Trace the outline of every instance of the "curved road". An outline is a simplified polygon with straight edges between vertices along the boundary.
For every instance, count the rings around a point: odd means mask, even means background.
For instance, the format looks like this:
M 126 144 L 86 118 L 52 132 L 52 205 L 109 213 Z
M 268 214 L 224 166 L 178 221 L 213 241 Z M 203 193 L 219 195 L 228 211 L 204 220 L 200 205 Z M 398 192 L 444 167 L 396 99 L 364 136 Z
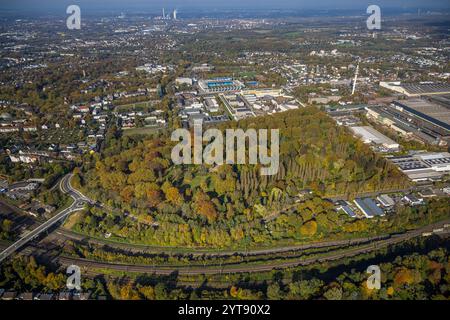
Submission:
M 17 251 L 26 244 L 37 237 L 43 232 L 47 230 L 57 223 L 65 218 L 72 213 L 83 209 L 86 203 L 91 203 L 93 202 L 76 190 L 71 187 L 70 182 L 72 175 L 67 175 L 60 181 L 59 186 L 62 192 L 70 195 L 74 200 L 71 206 L 65 209 L 31 231 L 0 253 L 0 263 Z
M 450 220 L 446 220 L 441 222 L 401 234 L 395 235 L 386 235 L 377 237 L 338 241 L 334 241 L 287 247 L 264 249 L 243 252 L 243 254 L 250 255 L 261 255 L 274 253 L 280 253 L 298 250 L 321 248 L 337 246 L 348 246 L 363 245 L 362 247 L 346 250 L 345 251 L 324 257 L 318 257 L 306 259 L 298 259 L 287 262 L 281 262 L 262 265 L 239 265 L 216 267 L 160 267 L 145 265 L 131 265 L 92 261 L 83 259 L 63 257 L 58 258 L 61 264 L 75 264 L 89 268 L 103 269 L 143 273 L 153 273 L 165 275 L 175 272 L 188 275 L 229 273 L 256 272 L 268 271 L 280 268 L 286 268 L 340 259 L 374 251 L 382 247 L 406 241 L 420 236 L 424 233 L 431 232 L 436 229 L 439 229 L 450 222 Z M 60 181 L 59 186 L 62 192 L 68 194 L 74 199 L 74 203 L 68 208 L 59 213 L 46 222 L 30 232 L 24 237 L 9 247 L 0 254 L 0 262 L 5 259 L 27 243 L 52 226 L 72 213 L 81 210 L 87 202 L 92 205 L 99 205 L 71 186 L 70 181 L 72 175 L 67 175 Z M 227 255 L 240 253 L 236 251 L 230 252 L 211 253 L 208 255 Z M 193 252 L 188 254 L 209 254 L 206 252 Z M 67 236 L 62 232 L 61 236 Z M 110 246 L 115 244 L 108 243 Z

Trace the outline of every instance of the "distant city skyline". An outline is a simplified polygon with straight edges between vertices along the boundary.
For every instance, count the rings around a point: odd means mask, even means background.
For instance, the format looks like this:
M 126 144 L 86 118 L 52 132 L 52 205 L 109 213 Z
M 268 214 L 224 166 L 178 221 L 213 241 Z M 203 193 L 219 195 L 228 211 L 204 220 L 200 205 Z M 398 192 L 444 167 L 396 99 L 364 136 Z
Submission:
M 318 0 L 314 1 L 298 0 L 229 0 L 225 1 L 219 0 L 132 0 L 125 1 L 121 0 L 44 0 L 37 1 L 28 0 L 0 0 L 0 10 L 5 11 L 28 11 L 32 10 L 45 11 L 55 11 L 72 4 L 79 5 L 90 10 L 109 12 L 114 11 L 121 11 L 150 10 L 155 11 L 164 8 L 171 10 L 178 8 L 212 10 L 229 9 L 252 9 L 256 10 L 263 9 L 306 9 L 353 10 L 358 10 L 374 4 L 387 8 L 397 8 L 401 9 L 424 8 L 434 9 L 441 8 L 446 8 L 450 9 L 450 2 L 446 0 L 380 0 L 376 1 L 372 0 L 342 0 L 338 1 L 328 0 Z

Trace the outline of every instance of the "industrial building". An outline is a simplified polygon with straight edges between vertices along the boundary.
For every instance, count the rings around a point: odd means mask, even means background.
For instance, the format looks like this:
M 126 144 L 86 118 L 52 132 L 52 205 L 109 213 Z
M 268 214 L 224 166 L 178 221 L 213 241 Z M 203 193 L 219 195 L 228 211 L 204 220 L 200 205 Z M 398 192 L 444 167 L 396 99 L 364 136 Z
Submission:
M 374 144 L 380 146 L 386 150 L 384 151 L 392 151 L 399 150 L 400 145 L 396 142 L 382 134 L 373 128 L 369 126 L 362 127 L 349 127 L 354 133 L 357 136 L 366 144 Z
M 215 97 L 208 97 L 207 99 L 206 97 L 204 103 L 208 111 L 213 113 L 217 113 L 219 110 L 219 105 Z
M 255 113 L 252 110 L 250 105 L 241 95 L 237 94 L 229 94 L 225 95 L 220 95 L 220 98 L 229 113 L 236 121 L 250 117 L 255 117 Z
M 409 97 L 419 97 L 425 95 L 435 95 L 450 94 L 450 84 L 442 83 L 428 83 L 408 84 L 404 84 L 400 82 L 380 82 L 380 86 L 395 92 L 400 93 Z
M 450 174 L 450 153 L 442 152 L 444 153 L 420 153 L 407 156 L 388 158 L 413 181 L 417 182 L 424 181 L 432 181 L 441 179 L 446 174 Z
M 191 78 L 182 77 L 178 77 L 177 79 L 176 77 L 176 84 L 179 85 L 185 85 L 192 86 L 193 84 L 193 79 Z
M 395 117 L 394 113 L 391 113 L 388 107 L 375 106 L 371 106 L 366 108 L 367 112 L 367 117 L 380 123 L 388 127 L 393 130 L 397 133 L 406 138 L 413 138 L 415 134 L 421 133 L 415 127 L 404 121 Z M 422 137 L 415 137 L 419 140 L 425 142 L 431 142 L 435 141 L 430 138 L 425 140 L 427 141 L 423 141 Z
M 243 99 L 250 107 L 256 116 L 271 114 L 293 110 L 300 108 L 301 104 L 295 97 L 285 94 L 282 89 L 276 88 L 259 88 L 261 89 L 247 90 L 242 90 L 241 96 Z
M 410 205 L 412 206 L 416 206 L 423 205 L 424 203 L 424 199 L 418 197 L 412 194 L 411 194 L 403 197 L 403 201 L 404 201 Z
M 253 95 L 257 98 L 262 98 L 266 96 L 278 97 L 283 95 L 283 91 L 281 89 L 275 88 L 258 88 L 260 89 L 247 90 L 243 91 L 243 94 L 246 95 Z
M 194 126 L 194 122 L 197 121 L 201 120 L 203 126 L 216 125 L 224 122 L 229 121 L 229 117 L 227 115 L 211 116 L 208 115 L 203 113 L 198 113 L 200 114 L 195 114 L 191 115 L 188 119 L 183 120 L 183 124 L 188 127 L 192 128 Z
M 442 128 L 446 130 L 450 130 L 450 106 L 444 106 L 430 102 L 429 100 L 423 99 L 410 99 L 403 101 L 395 101 L 394 104 L 396 108 L 402 111 L 410 113 L 413 116 L 420 118 L 424 121 L 430 122 L 436 126 Z
M 382 206 L 386 208 L 390 208 L 394 206 L 395 204 L 395 202 L 393 198 L 386 194 L 384 194 L 379 196 L 378 195 L 377 199 L 381 204 Z
M 420 131 L 437 140 L 440 145 L 448 145 L 450 138 L 450 103 L 446 103 L 445 96 L 438 100 L 431 97 L 417 98 L 398 101 L 394 101 L 392 108 L 392 113 L 396 115 L 399 119 L 402 119 L 408 123 L 420 129 Z
M 370 219 L 375 217 L 384 216 L 385 214 L 383 210 L 377 206 L 376 202 L 370 198 L 362 198 L 354 200 L 354 202 L 358 208 L 364 215 L 365 217 Z
M 449 144 L 449 138 L 445 128 L 440 128 L 431 122 L 422 120 L 413 113 L 408 113 L 405 108 L 395 104 L 390 105 L 392 106 L 372 106 L 366 108 L 368 118 L 376 121 L 386 126 L 408 140 L 416 140 L 426 144 L 445 146 Z M 429 117 L 433 112 L 433 108 L 428 110 L 424 108 L 423 112 L 429 113 Z M 402 105 L 407 102 L 402 101 Z
M 357 214 L 354 211 L 346 201 L 338 201 L 337 205 L 337 210 L 341 210 L 345 212 L 349 217 L 353 218 L 357 218 Z

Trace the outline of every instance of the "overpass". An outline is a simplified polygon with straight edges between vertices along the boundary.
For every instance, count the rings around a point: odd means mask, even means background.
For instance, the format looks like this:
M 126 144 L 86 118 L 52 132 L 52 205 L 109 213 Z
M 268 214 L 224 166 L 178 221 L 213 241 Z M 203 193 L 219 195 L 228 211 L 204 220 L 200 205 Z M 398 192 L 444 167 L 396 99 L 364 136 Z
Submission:
M 0 253 L 0 263 L 7 258 L 17 251 L 26 244 L 31 241 L 50 228 L 56 224 L 70 215 L 71 213 L 82 210 L 86 204 L 93 204 L 93 201 L 86 197 L 82 193 L 75 189 L 71 186 L 70 181 L 72 174 L 69 174 L 62 178 L 59 184 L 59 188 L 63 193 L 68 194 L 74 199 L 74 201 L 71 206 L 65 209 L 31 231 Z

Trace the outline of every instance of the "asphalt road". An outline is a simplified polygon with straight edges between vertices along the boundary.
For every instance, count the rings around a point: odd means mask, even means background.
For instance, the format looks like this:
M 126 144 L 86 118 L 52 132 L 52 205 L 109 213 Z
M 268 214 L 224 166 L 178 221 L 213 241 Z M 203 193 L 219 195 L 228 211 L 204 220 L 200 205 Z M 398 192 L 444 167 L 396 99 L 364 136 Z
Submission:
M 26 244 L 38 236 L 43 232 L 47 230 L 60 221 L 65 218 L 72 213 L 83 209 L 86 203 L 92 203 L 89 199 L 83 195 L 78 191 L 72 188 L 70 184 L 70 179 L 72 175 L 67 175 L 60 181 L 59 186 L 62 192 L 70 195 L 74 200 L 73 204 L 69 207 L 60 212 L 51 218 L 28 233 L 23 237 L 17 241 L 0 253 L 0 262 L 1 262 L 13 254 Z
M 269 271 L 275 269 L 279 269 L 311 264 L 320 262 L 331 261 L 370 252 L 386 246 L 403 242 L 420 236 L 424 233 L 428 232 L 441 228 L 444 224 L 448 224 L 450 220 L 442 222 L 397 235 L 388 235 L 371 238 L 327 242 L 296 246 L 246 251 L 246 255 L 261 255 L 273 253 L 279 253 L 297 250 L 328 247 L 333 246 L 358 246 L 358 248 L 353 248 L 337 253 L 328 255 L 325 257 L 318 257 L 306 259 L 298 259 L 285 262 L 277 262 L 260 265 L 237 265 L 201 267 L 161 267 L 146 265 L 131 265 L 116 263 L 99 262 L 82 259 L 63 257 L 58 257 L 61 264 L 76 264 L 87 269 L 109 269 L 119 271 L 146 273 L 152 273 L 166 275 L 176 272 L 188 275 L 210 274 L 256 272 Z M 68 208 L 59 213 L 52 218 L 35 229 L 3 251 L 0 255 L 0 262 L 7 258 L 30 241 L 46 230 L 72 213 L 82 209 L 86 203 L 103 207 L 103 205 L 94 202 L 72 187 L 70 183 L 70 179 L 72 175 L 67 175 L 60 181 L 59 186 L 62 192 L 68 194 L 74 199 L 74 203 Z M 211 255 L 227 255 L 232 252 L 222 252 Z M 197 252 L 203 255 L 205 252 Z

